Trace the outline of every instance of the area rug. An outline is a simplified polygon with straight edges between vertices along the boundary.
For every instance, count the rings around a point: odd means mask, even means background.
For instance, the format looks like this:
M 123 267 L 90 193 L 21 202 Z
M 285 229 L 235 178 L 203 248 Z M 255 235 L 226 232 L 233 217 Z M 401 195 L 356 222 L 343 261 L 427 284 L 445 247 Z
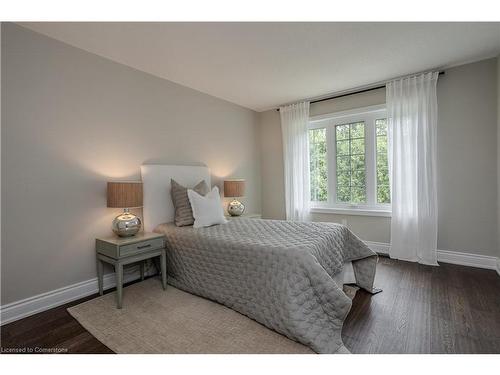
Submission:
M 271 330 L 253 320 L 222 305 L 184 292 L 169 285 L 166 291 L 162 289 L 160 281 L 155 278 L 151 278 L 124 288 L 122 309 L 116 309 L 114 292 L 88 301 L 68 309 L 69 313 L 86 329 L 101 342 L 115 352 L 122 354 L 149 353 L 193 354 L 239 353 L 256 354 L 285 354 L 314 353 L 311 349 Z M 351 299 L 356 292 L 346 288 L 347 293 Z

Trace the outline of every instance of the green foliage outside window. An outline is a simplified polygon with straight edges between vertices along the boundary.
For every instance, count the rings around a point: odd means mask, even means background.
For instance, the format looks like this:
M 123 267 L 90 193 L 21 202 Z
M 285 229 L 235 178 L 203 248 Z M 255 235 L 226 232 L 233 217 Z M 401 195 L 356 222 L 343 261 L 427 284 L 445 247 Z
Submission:
M 327 181 L 327 163 L 326 140 L 326 128 L 320 128 L 318 129 L 313 129 L 309 130 L 309 141 L 310 163 L 310 183 L 311 201 L 327 201 L 328 196 Z

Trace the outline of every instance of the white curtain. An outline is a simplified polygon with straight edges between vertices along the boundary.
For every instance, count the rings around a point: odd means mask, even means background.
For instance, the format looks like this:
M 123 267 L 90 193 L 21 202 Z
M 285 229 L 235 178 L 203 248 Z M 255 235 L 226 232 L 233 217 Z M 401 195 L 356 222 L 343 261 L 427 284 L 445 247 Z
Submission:
M 286 220 L 305 221 L 309 220 L 309 206 L 310 196 L 309 173 L 308 120 L 309 122 L 309 102 L 302 102 L 286 106 L 280 107 L 280 113 L 283 145 L 284 163 L 285 193 L 286 215 Z
M 430 265 L 437 265 L 437 208 L 436 163 L 437 111 L 436 86 L 439 72 L 431 72 L 412 77 L 390 81 L 386 87 L 389 143 L 389 163 L 391 183 L 391 196 L 392 208 L 390 257 L 397 259 L 417 262 Z

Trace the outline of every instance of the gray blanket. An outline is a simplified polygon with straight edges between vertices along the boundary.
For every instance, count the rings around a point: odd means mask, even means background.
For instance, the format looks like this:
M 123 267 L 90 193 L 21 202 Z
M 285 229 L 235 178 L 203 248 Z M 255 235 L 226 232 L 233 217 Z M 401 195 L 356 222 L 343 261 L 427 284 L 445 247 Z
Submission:
M 228 224 L 196 229 L 192 227 L 177 227 L 172 224 L 160 224 L 154 231 L 166 234 L 169 283 L 180 289 L 221 303 L 292 339 L 307 345 L 319 353 L 347 352 L 341 338 L 342 325 L 351 307 L 351 301 L 332 278 L 341 271 L 345 262 L 352 261 L 357 284 L 368 291 L 372 290 L 377 258 L 375 253 L 344 226 L 331 223 L 309 223 L 273 220 L 243 219 L 231 219 Z

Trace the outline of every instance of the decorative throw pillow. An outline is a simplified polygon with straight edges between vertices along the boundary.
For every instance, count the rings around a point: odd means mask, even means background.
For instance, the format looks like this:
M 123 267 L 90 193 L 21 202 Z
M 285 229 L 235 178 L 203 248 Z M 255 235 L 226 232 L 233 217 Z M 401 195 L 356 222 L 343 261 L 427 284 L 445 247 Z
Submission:
M 217 224 L 225 224 L 227 221 L 224 216 L 220 194 L 217 186 L 204 196 L 202 196 L 193 190 L 189 189 L 187 193 L 190 201 L 194 218 L 193 228 L 197 228 L 209 226 Z
M 192 210 L 190 202 L 188 197 L 187 188 L 177 183 L 175 180 L 171 179 L 171 195 L 175 211 L 174 222 L 176 226 L 182 226 L 193 225 L 194 219 Z M 201 180 L 193 189 L 194 191 L 203 196 L 207 194 L 210 190 L 205 181 Z

